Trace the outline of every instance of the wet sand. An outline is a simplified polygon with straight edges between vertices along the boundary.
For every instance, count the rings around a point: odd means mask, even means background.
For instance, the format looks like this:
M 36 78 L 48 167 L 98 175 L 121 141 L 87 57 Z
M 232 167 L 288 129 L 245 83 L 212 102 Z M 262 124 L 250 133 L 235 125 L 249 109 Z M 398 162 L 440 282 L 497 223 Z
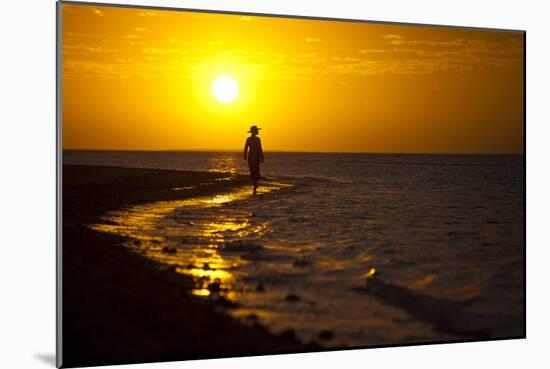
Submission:
M 208 301 L 189 294 L 194 285 L 191 277 L 160 269 L 157 263 L 133 253 L 123 246 L 125 238 L 92 230 L 86 225 L 101 222 L 100 218 L 105 212 L 137 204 L 162 200 L 173 200 L 202 195 L 217 194 L 248 183 L 248 179 L 240 176 L 217 173 L 64 165 L 63 173 L 63 367 L 88 366 L 145 362 L 315 351 L 317 346 L 300 344 L 290 331 L 278 336 L 271 335 L 262 325 L 244 326 L 223 313 L 224 300 Z M 186 187 L 184 191 L 174 189 Z

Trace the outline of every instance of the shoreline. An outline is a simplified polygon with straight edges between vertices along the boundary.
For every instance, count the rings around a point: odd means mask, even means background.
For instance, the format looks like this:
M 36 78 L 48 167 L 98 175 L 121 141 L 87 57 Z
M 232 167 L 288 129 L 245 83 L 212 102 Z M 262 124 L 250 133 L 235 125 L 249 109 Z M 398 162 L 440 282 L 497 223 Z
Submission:
M 242 175 L 214 172 L 201 172 L 97 166 L 63 165 L 63 329 L 63 367 L 90 366 L 147 362 L 214 358 L 317 351 L 319 347 L 314 344 L 305 345 L 297 341 L 291 330 L 277 336 L 270 333 L 261 325 L 246 326 L 222 312 L 225 300 L 206 300 L 190 294 L 194 282 L 191 277 L 160 269 L 159 265 L 153 261 L 134 254 L 123 245 L 125 238 L 92 230 L 87 226 L 92 223 L 101 223 L 101 216 L 109 211 L 151 201 L 176 200 L 224 192 L 248 183 L 248 178 Z M 174 190 L 186 186 L 185 191 Z

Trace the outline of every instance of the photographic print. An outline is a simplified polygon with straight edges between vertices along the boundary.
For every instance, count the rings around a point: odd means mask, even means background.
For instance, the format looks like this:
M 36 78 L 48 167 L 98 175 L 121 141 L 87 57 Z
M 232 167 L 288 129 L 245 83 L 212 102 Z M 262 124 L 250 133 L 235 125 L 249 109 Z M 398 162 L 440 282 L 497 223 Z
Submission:
M 67 367 L 274 354 L 525 337 L 525 31 L 516 31 L 142 7 L 62 2 L 58 4 L 59 271 L 59 365 Z

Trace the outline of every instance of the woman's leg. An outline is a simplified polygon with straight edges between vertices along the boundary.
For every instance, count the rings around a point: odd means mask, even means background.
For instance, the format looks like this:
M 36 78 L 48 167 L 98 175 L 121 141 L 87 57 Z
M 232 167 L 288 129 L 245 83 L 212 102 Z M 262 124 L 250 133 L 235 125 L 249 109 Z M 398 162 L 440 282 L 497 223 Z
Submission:
M 249 158 L 249 167 L 252 183 L 255 191 L 258 186 L 258 181 L 260 177 L 260 170 L 259 166 L 260 166 L 259 160 L 250 160 Z

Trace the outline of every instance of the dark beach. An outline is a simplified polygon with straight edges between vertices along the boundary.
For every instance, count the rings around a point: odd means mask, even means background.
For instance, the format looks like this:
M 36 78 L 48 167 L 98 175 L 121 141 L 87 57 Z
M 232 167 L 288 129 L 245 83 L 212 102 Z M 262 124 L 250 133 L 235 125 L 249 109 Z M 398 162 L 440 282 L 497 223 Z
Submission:
M 123 244 L 126 240 L 122 237 L 94 231 L 87 225 L 101 222 L 101 216 L 108 211 L 151 201 L 172 200 L 224 192 L 249 182 L 241 176 L 218 173 L 64 165 L 63 170 L 63 333 L 63 367 L 89 366 L 145 362 L 312 351 L 316 346 L 305 346 L 295 340 L 291 331 L 278 336 L 272 335 L 262 325 L 245 326 L 223 313 L 224 300 L 208 301 L 190 294 L 193 284 L 192 278 L 167 270 L 162 270 L 158 264 L 128 250 Z M 197 186 L 182 192 L 173 188 Z

